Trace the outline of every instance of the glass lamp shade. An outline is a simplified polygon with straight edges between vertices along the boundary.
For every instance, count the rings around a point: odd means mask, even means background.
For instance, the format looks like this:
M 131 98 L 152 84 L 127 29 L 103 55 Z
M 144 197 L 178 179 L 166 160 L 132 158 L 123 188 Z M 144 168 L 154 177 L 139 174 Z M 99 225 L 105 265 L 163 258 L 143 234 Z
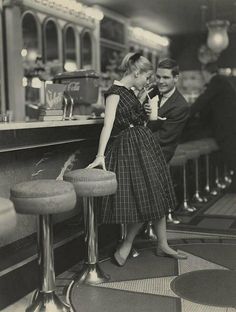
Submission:
M 207 46 L 213 51 L 217 53 L 221 52 L 228 47 L 229 41 L 227 30 L 229 26 L 229 22 L 225 20 L 215 20 L 207 23 L 208 31 Z

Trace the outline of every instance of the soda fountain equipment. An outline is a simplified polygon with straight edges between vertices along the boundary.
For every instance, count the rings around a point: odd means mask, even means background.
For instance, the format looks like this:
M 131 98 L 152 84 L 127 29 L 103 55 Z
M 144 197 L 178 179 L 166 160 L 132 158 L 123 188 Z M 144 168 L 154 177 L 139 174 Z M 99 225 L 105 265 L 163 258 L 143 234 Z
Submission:
M 73 72 L 66 72 L 57 74 L 54 78 L 52 82 L 67 85 L 64 94 L 64 119 L 77 119 L 87 116 L 87 117 L 91 116 L 92 110 L 92 104 L 96 103 L 98 99 L 99 89 L 99 75 L 93 70 L 80 70 Z

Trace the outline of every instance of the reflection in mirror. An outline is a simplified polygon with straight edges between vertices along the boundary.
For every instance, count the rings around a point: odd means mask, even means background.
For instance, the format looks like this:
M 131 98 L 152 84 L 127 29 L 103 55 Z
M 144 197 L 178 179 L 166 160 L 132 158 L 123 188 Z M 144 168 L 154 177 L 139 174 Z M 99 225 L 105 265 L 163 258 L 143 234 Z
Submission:
M 56 23 L 52 20 L 50 19 L 45 22 L 44 27 L 44 31 L 43 35 L 44 39 L 44 59 L 46 66 L 46 70 L 49 77 L 47 79 L 49 80 L 53 78 L 57 73 L 62 72 L 62 64 L 59 55 L 59 46 L 58 31 L 58 27 Z
M 39 31 L 39 24 L 35 17 L 32 13 L 28 12 L 22 16 L 22 28 L 23 46 L 21 52 L 24 70 L 24 76 L 22 82 L 25 89 L 26 118 L 27 119 L 34 119 L 35 115 L 37 115 L 38 107 L 40 100 L 40 92 L 41 82 L 39 78 L 39 57 L 40 53 L 39 48 L 39 40 L 40 36 Z M 43 66 L 44 65 L 40 66 L 41 70 L 44 70 Z
M 29 13 L 27 13 L 23 16 L 22 21 L 23 42 L 23 46 L 22 55 L 26 60 L 35 62 L 38 52 L 39 45 L 38 38 L 38 31 L 37 22 L 33 14 Z
M 64 41 L 65 46 L 64 47 L 64 69 L 69 72 L 74 71 L 77 69 L 76 54 L 76 42 L 74 29 L 70 26 L 65 29 L 64 36 L 65 36 Z
M 82 34 L 81 39 L 81 67 L 84 69 L 92 69 L 92 43 L 91 34 L 87 31 L 86 31 Z
M 58 42 L 58 38 L 57 27 L 54 21 L 50 20 L 46 22 L 44 30 L 45 42 L 45 61 L 48 62 L 56 60 L 59 60 Z
M 148 59 L 151 63 L 152 61 L 152 52 L 148 51 L 147 56 Z

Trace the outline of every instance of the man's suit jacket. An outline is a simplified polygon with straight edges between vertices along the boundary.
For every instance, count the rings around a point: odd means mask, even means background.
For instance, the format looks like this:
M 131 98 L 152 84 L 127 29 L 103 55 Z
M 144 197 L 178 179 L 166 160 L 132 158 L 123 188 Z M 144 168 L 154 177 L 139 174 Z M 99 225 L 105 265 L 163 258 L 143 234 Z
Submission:
M 205 90 L 196 100 L 191 107 L 190 114 L 193 115 L 199 111 L 201 120 L 205 125 L 206 127 L 210 129 L 213 136 L 214 136 L 218 143 L 225 161 L 235 172 L 236 170 L 236 92 L 234 88 L 231 84 L 227 77 L 219 75 L 214 75 L 210 81 Z
M 159 109 L 158 113 L 160 117 L 165 117 L 168 119 L 164 120 L 151 121 L 147 124 L 152 131 L 156 139 L 160 145 L 162 149 L 164 155 L 167 162 L 169 162 L 173 156 L 180 139 L 182 131 L 189 116 L 189 106 L 187 102 L 177 89 L 175 91 Z M 151 98 L 155 94 L 150 94 Z
M 190 114 L 195 115 L 198 111 L 202 120 L 210 127 L 213 134 L 218 141 L 223 141 L 233 134 L 234 134 L 235 140 L 234 146 L 236 143 L 236 93 L 234 88 L 229 81 L 227 77 L 220 75 L 215 75 L 210 81 L 205 90 L 196 100 L 191 107 Z

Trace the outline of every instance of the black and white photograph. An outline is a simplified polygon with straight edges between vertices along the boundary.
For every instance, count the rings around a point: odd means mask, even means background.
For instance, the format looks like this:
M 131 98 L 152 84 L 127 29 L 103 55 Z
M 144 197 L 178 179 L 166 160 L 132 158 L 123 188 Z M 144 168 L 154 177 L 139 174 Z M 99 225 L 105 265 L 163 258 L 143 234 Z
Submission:
M 236 0 L 0 0 L 0 312 L 236 312 L 236 38 Z

